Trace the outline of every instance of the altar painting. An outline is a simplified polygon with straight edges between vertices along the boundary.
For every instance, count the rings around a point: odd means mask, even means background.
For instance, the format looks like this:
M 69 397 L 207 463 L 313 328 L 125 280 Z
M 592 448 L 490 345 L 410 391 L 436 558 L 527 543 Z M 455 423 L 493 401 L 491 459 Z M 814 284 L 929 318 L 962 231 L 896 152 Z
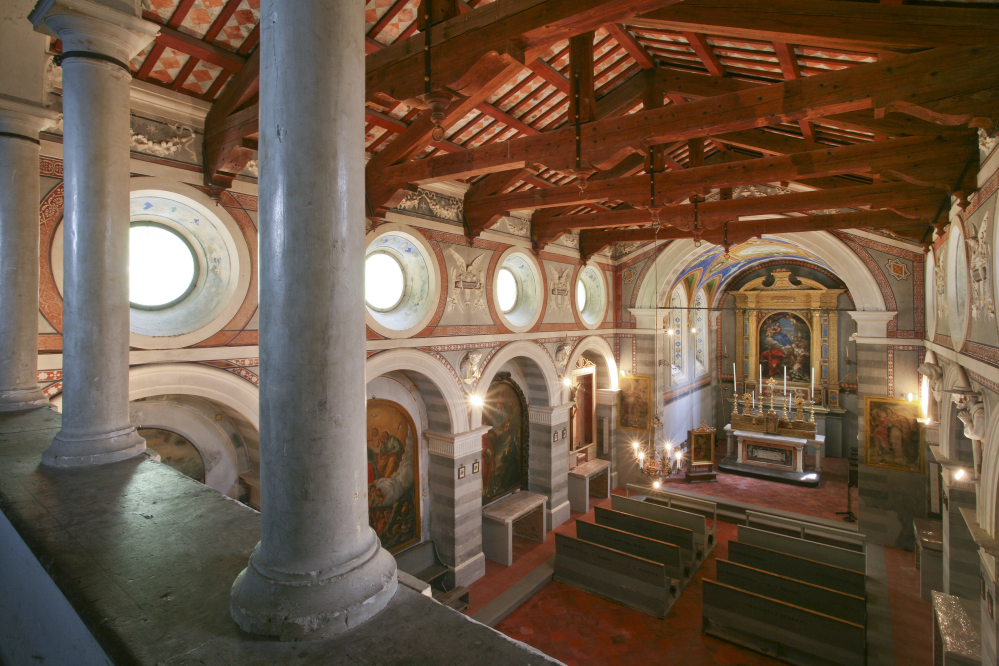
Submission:
M 919 473 L 924 472 L 923 430 L 918 420 L 921 416 L 921 403 L 892 398 L 867 396 L 865 402 L 865 431 L 866 435 L 865 464 L 869 465 Z
M 418 437 L 412 418 L 402 406 L 391 401 L 374 399 L 367 402 L 367 460 L 369 523 L 379 537 L 384 548 L 393 553 L 419 542 L 421 533 L 416 448 Z
M 651 377 L 632 375 L 619 379 L 618 424 L 620 428 L 638 431 L 648 431 L 650 427 L 651 409 Z
M 759 356 L 764 379 L 772 377 L 782 380 L 786 368 L 788 381 L 797 382 L 811 382 L 811 361 L 810 357 L 811 343 L 811 330 L 805 321 L 798 315 L 787 312 L 778 312 L 765 317 L 759 329 Z
M 518 387 L 509 379 L 492 382 L 484 401 L 482 423 L 492 428 L 482 437 L 482 505 L 487 504 L 526 485 L 529 426 L 526 416 L 526 403 Z

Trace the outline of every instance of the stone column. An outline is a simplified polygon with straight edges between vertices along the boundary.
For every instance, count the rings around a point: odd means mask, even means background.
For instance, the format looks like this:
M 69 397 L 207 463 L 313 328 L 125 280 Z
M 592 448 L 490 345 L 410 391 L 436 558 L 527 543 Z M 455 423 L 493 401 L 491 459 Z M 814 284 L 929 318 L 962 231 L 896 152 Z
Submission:
M 529 406 L 530 432 L 529 463 L 529 491 L 546 494 L 548 498 L 545 509 L 547 530 L 551 530 L 565 522 L 571 518 L 568 496 L 568 465 L 569 445 L 568 436 L 569 412 L 574 403 L 570 402 L 556 407 L 538 406 Z
M 0 183 L 4 184 L 3 194 L 0 198 L 0 412 L 34 408 L 49 403 L 37 382 L 39 247 L 39 131 L 57 115 L 41 107 L 0 97 Z
M 260 142 L 260 355 L 262 382 L 260 400 L 261 540 L 231 591 L 231 615 L 244 631 L 291 640 L 318 638 L 346 632 L 380 612 L 397 591 L 396 563 L 369 526 L 366 470 L 365 323 L 360 314 L 364 297 L 364 92 L 363 5 L 353 2 L 264 0 L 261 7 Z
M 39 269 L 39 131 L 58 115 L 44 107 L 45 37 L 35 32 L 26 18 L 34 4 L 33 0 L 7 0 L 0 8 L 0 60 L 5 67 L 0 80 L 0 183 L 4 184 L 0 204 L 0 412 L 32 408 L 49 402 L 37 384 L 38 281 Z
M 36 29 L 62 39 L 65 199 L 64 301 L 63 412 L 62 428 L 43 455 L 43 464 L 65 467 L 107 463 L 128 458 L 144 451 L 146 445 L 130 423 L 128 408 L 129 320 L 128 270 L 130 115 L 128 61 L 154 38 L 158 30 L 154 24 L 94 0 L 42 0 L 29 15 Z
M 425 432 L 429 450 L 429 480 L 431 523 L 430 531 L 439 555 L 449 570 L 447 584 L 466 586 L 485 575 L 485 557 L 482 551 L 482 528 L 481 524 L 482 490 L 481 462 L 482 458 L 482 435 L 490 430 L 489 425 L 461 434 Z M 475 462 L 479 462 L 479 473 L 473 471 Z M 459 470 L 464 466 L 464 478 L 459 478 Z

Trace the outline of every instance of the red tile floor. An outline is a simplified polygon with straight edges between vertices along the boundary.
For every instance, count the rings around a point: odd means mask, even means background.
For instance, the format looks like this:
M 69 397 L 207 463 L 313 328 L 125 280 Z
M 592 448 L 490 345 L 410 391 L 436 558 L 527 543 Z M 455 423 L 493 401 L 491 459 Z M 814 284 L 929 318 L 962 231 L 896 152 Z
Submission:
M 638 663 L 642 659 L 654 659 L 657 663 L 710 666 L 781 663 L 762 655 L 701 633 L 702 578 L 714 579 L 716 558 L 726 558 L 728 541 L 736 536 L 736 525 L 720 521 L 718 528 L 718 545 L 663 621 L 558 583 L 549 583 L 495 627 L 505 634 L 529 644 L 567 664 L 597 666 Z M 896 664 L 921 666 L 931 664 L 930 603 L 920 600 L 913 553 L 885 547 Z M 833 460 L 827 469 L 829 473 L 822 487 L 810 489 L 724 474 L 719 476 L 719 483 L 685 486 L 689 490 L 830 518 L 845 505 L 845 461 Z M 471 615 L 555 554 L 555 541 L 550 532 L 544 545 L 517 537 L 514 541 L 514 565 L 505 567 L 487 560 L 485 577 L 470 585 Z M 593 507 L 611 502 L 591 500 L 589 513 L 572 512 L 571 519 L 555 531 L 575 535 L 575 520 L 593 521 Z

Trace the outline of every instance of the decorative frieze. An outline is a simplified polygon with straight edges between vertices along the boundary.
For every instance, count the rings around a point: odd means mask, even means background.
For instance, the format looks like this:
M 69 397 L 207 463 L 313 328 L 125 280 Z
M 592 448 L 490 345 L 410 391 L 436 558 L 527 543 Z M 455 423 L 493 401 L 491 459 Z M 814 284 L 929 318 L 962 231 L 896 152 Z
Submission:
M 401 202 L 396 206 L 396 210 L 439 219 L 458 224 L 462 223 L 463 217 L 463 205 L 461 200 L 456 198 L 430 191 L 420 189 L 416 192 L 407 194 Z

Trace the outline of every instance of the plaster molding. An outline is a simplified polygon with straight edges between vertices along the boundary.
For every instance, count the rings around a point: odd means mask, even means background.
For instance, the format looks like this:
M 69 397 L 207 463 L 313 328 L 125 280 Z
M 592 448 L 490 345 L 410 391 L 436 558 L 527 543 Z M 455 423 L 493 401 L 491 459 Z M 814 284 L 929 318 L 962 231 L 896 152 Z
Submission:
M 575 405 L 574 401 L 553 407 L 543 406 L 529 406 L 529 419 L 532 424 L 539 424 L 548 426 L 565 423 L 569 420 L 569 412 Z
M 862 337 L 858 335 L 853 335 L 849 339 L 859 345 L 875 345 L 898 346 L 923 346 L 924 341 L 916 339 L 893 338 L 885 337 Z
M 597 405 L 607 405 L 617 407 L 620 390 L 619 388 L 612 388 L 610 389 L 597 389 Z
M 428 450 L 430 454 L 453 460 L 473 454 L 481 454 L 482 448 L 482 436 L 490 430 L 492 426 L 483 426 L 470 431 L 456 434 L 431 431 L 424 431 L 424 436 L 427 440 Z
M 154 118 L 166 122 L 192 126 L 199 130 L 203 130 L 206 116 L 211 107 L 211 103 L 137 79 L 133 79 L 130 86 L 130 101 L 132 110 L 144 116 Z
M 170 394 L 193 395 L 211 400 L 234 410 L 259 430 L 259 388 L 234 374 L 221 369 L 203 365 L 183 363 L 167 363 L 132 367 L 129 372 L 129 401 L 154 396 Z

